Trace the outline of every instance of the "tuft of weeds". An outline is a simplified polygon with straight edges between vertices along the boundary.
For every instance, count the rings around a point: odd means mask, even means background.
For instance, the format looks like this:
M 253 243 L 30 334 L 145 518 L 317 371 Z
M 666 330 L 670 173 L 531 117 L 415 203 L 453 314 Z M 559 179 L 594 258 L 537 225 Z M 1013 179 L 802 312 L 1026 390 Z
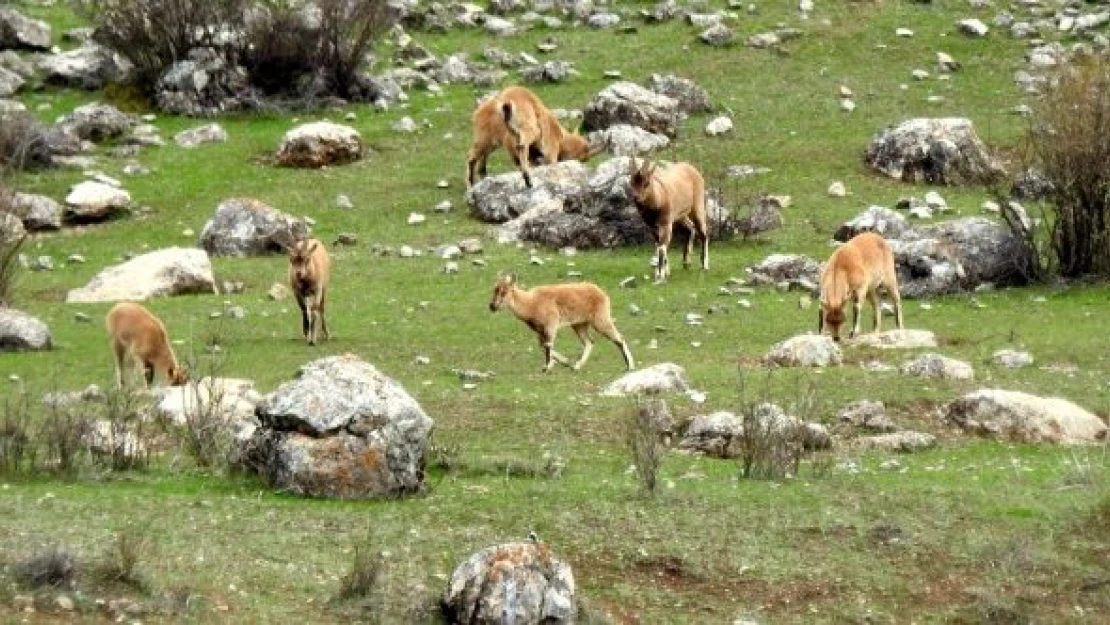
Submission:
M 13 577 L 20 585 L 32 589 L 41 588 L 46 586 L 61 587 L 71 585 L 75 576 L 77 567 L 75 557 L 60 545 L 54 545 L 14 564 L 12 568 Z
M 86 464 L 89 456 L 88 445 L 93 430 L 92 419 L 78 406 L 66 406 L 55 404 L 48 406 L 42 418 L 38 434 L 40 442 L 45 451 L 45 463 L 49 468 L 62 475 L 74 475 Z
M 33 438 L 33 428 L 28 395 L 22 391 L 7 397 L 0 411 L 0 474 L 33 473 L 36 465 L 36 448 Z
M 140 470 L 146 468 L 149 464 L 151 452 L 147 442 L 150 437 L 147 415 L 151 412 L 151 396 L 132 387 L 125 387 L 107 391 L 104 409 L 104 431 L 93 435 L 100 438 L 100 454 L 93 456 L 114 471 Z
M 340 587 L 335 597 L 336 602 L 357 602 L 364 611 L 372 614 L 379 612 L 381 597 L 385 574 L 385 560 L 376 543 L 373 528 L 368 528 L 365 536 L 354 546 L 353 557 L 350 568 L 340 581 Z
M 146 528 L 126 528 L 118 532 L 106 550 L 101 560 L 93 569 L 95 576 L 105 582 L 122 584 L 142 592 L 148 592 L 149 582 L 139 569 L 143 562 L 149 560 L 153 543 Z
M 187 366 L 191 376 L 185 387 L 183 412 L 185 419 L 183 426 L 177 429 L 178 438 L 185 451 L 199 467 L 206 469 L 228 468 L 231 463 L 232 439 L 229 428 L 230 417 L 226 402 L 226 391 L 219 380 L 227 362 L 227 353 L 223 348 L 207 350 L 203 358 L 197 358 L 195 354 L 188 359 Z M 221 332 L 217 329 L 206 344 L 219 346 L 224 343 Z
M 791 418 L 790 414 L 813 414 L 816 394 L 812 386 L 804 385 L 795 395 L 796 399 L 786 412 L 769 400 L 771 384 L 769 377 L 763 390 L 754 401 L 749 400 L 743 408 L 743 435 L 740 442 L 740 474 L 745 479 L 780 480 L 797 476 L 802 459 L 808 447 L 819 447 L 803 420 Z M 813 464 L 813 476 L 818 477 L 831 469 L 832 459 L 816 459 Z M 744 396 L 744 381 L 741 377 L 741 397 Z
M 635 472 L 644 491 L 650 495 L 654 494 L 658 483 L 658 476 L 667 448 L 662 439 L 671 431 L 673 424 L 668 406 L 662 398 L 652 397 L 638 400 L 634 409 L 628 412 L 624 424 L 626 445 L 631 454 Z

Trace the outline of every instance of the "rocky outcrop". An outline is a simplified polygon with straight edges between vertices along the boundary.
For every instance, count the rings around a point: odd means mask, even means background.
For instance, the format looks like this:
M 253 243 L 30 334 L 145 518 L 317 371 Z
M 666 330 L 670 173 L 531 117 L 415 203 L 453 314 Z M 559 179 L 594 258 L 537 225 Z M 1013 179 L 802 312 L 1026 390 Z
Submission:
M 1103 442 L 1107 435 L 1107 426 L 1099 417 L 1067 400 L 1054 397 L 1045 398 L 1021 392 L 992 389 L 979 389 L 952 402 L 945 408 L 945 417 L 947 421 L 968 431 L 990 437 L 1007 439 L 1018 442 L 1039 442 L 1073 444 Z
M 254 199 L 246 198 L 231 198 L 221 202 L 217 207 L 213 218 L 206 223 L 199 238 L 198 245 L 213 255 L 240 257 L 284 253 L 286 244 L 290 241 L 302 239 L 308 236 L 308 228 L 304 221 L 282 212 Z
M 770 366 L 793 367 L 824 367 L 842 364 L 841 348 L 828 335 L 802 334 L 788 339 L 777 344 L 764 356 L 763 361 Z
M 625 124 L 638 127 L 652 133 L 661 134 L 674 138 L 680 118 L 679 102 L 672 98 L 652 91 L 631 82 L 618 82 L 610 85 L 600 92 L 588 103 L 583 112 L 584 119 L 583 130 L 587 132 L 601 130 L 617 124 Z
M 318 168 L 328 166 L 345 164 L 360 159 L 363 154 L 362 140 L 357 130 L 348 126 L 325 121 L 320 121 L 300 125 L 287 132 L 280 145 L 276 157 L 277 163 L 282 166 L 301 168 Z
M 682 393 L 691 390 L 684 368 L 674 363 L 661 363 L 656 365 L 627 373 L 609 384 L 601 393 L 604 396 L 650 395 L 660 393 Z
M 47 325 L 40 320 L 24 312 L 14 309 L 0 306 L 0 351 L 48 350 L 52 348 L 52 336 Z
M 927 183 L 952 185 L 990 183 L 1004 174 L 1004 170 L 979 138 L 971 121 L 963 118 L 916 118 L 883 130 L 873 138 L 866 152 L 865 161 L 872 168 L 888 176 L 912 183 L 922 181 Z

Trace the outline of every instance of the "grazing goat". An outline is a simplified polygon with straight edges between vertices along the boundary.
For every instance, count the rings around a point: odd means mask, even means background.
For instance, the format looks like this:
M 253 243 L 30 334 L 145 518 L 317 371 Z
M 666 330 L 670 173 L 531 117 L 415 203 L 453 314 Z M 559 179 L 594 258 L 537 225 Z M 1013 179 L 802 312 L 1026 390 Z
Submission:
M 821 275 L 819 321 L 818 332 L 822 333 L 827 325 L 834 340 L 840 342 L 840 329 L 845 320 L 845 306 L 850 299 L 853 306 L 853 326 L 849 338 L 855 337 L 860 331 L 860 310 L 865 297 L 869 299 L 874 313 L 874 331 L 880 331 L 882 314 L 880 303 L 879 290 L 885 290 L 894 302 L 898 329 L 904 328 L 902 309 L 893 254 L 889 245 L 882 236 L 872 232 L 863 232 L 842 245 L 832 253 Z
M 628 370 L 634 369 L 633 358 L 626 343 L 612 321 L 609 298 L 603 290 L 596 285 L 588 282 L 541 286 L 528 290 L 518 289 L 515 276 L 500 276 L 495 285 L 489 307 L 492 313 L 506 306 L 538 335 L 545 357 L 544 373 L 549 372 L 556 361 L 564 365 L 569 365 L 568 359 L 556 352 L 553 346 L 558 328 L 568 325 L 572 327 L 584 346 L 582 356 L 571 367 L 578 371 L 589 358 L 593 344 L 589 331 L 590 327 L 611 340 L 620 348 Z
M 145 382 L 148 387 L 152 384 L 156 369 L 162 371 L 171 385 L 177 386 L 185 384 L 188 379 L 187 371 L 178 364 L 163 324 L 158 318 L 142 305 L 130 302 L 123 302 L 115 305 L 106 315 L 106 326 L 115 360 L 118 387 L 123 388 L 125 370 L 133 369 L 135 364 L 142 364 Z
M 295 242 L 288 247 L 289 255 L 289 281 L 302 315 L 302 332 L 310 345 L 316 345 L 317 323 L 322 327 L 325 338 L 330 339 L 330 333 L 326 320 L 326 297 L 330 279 L 330 256 L 322 243 L 315 239 L 304 239 Z
M 683 255 L 683 264 L 688 268 L 695 237 L 699 237 L 702 243 L 701 258 L 703 271 L 708 269 L 708 223 L 705 205 L 705 186 L 703 177 L 694 166 L 684 162 L 675 163 L 658 172 L 654 163 L 645 162 L 638 167 L 635 159 L 631 159 L 630 182 L 633 201 L 656 241 L 656 255 L 655 278 L 658 283 L 665 280 L 670 274 L 668 251 L 674 225 L 679 224 L 689 232 Z
M 601 148 L 592 149 L 585 137 L 564 130 L 555 116 L 534 93 L 524 87 L 514 86 L 507 88 L 478 106 L 472 116 L 474 139 L 467 156 L 467 189 L 474 184 L 476 176 L 485 176 L 487 157 L 501 145 L 510 153 L 515 165 L 521 170 L 526 186 L 532 187 L 530 169 L 534 161 L 545 164 L 574 159 L 584 161 L 599 152 Z

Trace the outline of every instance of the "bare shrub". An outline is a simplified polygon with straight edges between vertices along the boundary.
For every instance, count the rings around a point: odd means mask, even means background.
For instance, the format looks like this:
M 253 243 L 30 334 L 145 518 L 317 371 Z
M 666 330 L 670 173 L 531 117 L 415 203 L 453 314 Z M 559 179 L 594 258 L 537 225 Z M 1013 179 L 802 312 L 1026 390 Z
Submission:
M 813 411 L 816 395 L 814 389 L 806 383 L 792 395 L 795 399 L 785 412 L 772 402 L 771 383 L 773 374 L 768 372 L 768 377 L 755 397 L 745 399 L 744 378 L 740 379 L 741 398 L 744 403 L 742 408 L 743 434 L 739 444 L 740 474 L 745 479 L 779 480 L 797 476 L 810 436 L 805 422 L 791 418 L 789 414 L 809 414 Z M 820 462 L 814 467 L 816 476 L 826 467 Z
M 152 92 L 159 79 L 174 62 L 185 59 L 190 50 L 197 47 L 218 48 L 235 38 L 229 33 L 230 24 L 241 24 L 247 0 L 206 0 L 202 2 L 191 0 L 75 0 L 78 11 L 96 25 L 95 37 L 98 42 L 119 53 L 134 65 L 135 85 L 148 93 Z
M 92 419 L 84 413 L 81 406 L 65 406 L 55 404 L 48 406 L 41 418 L 40 427 L 36 435 L 44 453 L 44 465 L 54 471 L 64 475 L 71 475 L 87 464 L 88 452 L 88 442 L 92 428 Z
M 104 405 L 104 421 L 107 425 L 107 431 L 90 431 L 85 444 L 93 443 L 89 438 L 93 437 L 104 439 L 96 441 L 95 447 L 101 453 L 93 455 L 99 464 L 106 464 L 108 468 L 114 471 L 141 470 L 149 465 L 151 453 L 147 443 L 151 433 L 148 416 L 151 408 L 151 399 L 149 395 L 125 384 L 123 388 L 113 389 L 106 394 L 106 401 Z
M 342 97 L 357 97 L 359 88 L 358 72 L 375 41 L 396 22 L 398 15 L 387 0 L 317 0 L 321 15 L 321 48 L 317 68 L 322 70 L 331 92 Z
M 33 169 L 51 165 L 51 151 L 49 145 L 47 129 L 28 112 L 9 112 L 0 114 L 0 168 L 15 169 Z
M 36 449 L 33 438 L 33 426 L 28 393 L 20 392 L 7 397 L 3 406 L 0 410 L 0 474 L 15 474 L 35 471 Z
M 658 483 L 658 476 L 667 448 L 662 439 L 671 429 L 671 418 L 668 406 L 662 398 L 653 396 L 643 399 L 637 399 L 634 409 L 630 411 L 625 419 L 625 442 L 631 454 L 635 473 L 643 490 L 649 494 L 654 494 Z
M 40 588 L 46 586 L 60 587 L 71 585 L 76 572 L 76 559 L 61 546 L 55 545 L 34 554 L 12 566 L 12 573 L 15 580 L 24 587 L 31 588 Z
M 188 381 L 183 389 L 184 401 L 183 411 L 184 423 L 172 430 L 180 446 L 199 468 L 232 470 L 237 463 L 232 454 L 234 441 L 229 427 L 232 415 L 228 414 L 226 391 L 219 381 L 225 368 L 228 354 L 224 345 L 224 327 L 220 325 L 210 330 L 204 341 L 204 354 L 199 356 L 194 350 L 185 358 L 185 365 L 190 373 Z
M 376 545 L 372 527 L 368 527 L 366 535 L 354 546 L 353 557 L 350 568 L 340 581 L 340 586 L 335 601 L 357 601 L 371 613 L 380 604 L 385 570 L 385 559 Z
M 108 582 L 123 584 L 145 592 L 149 587 L 147 580 L 138 567 L 150 557 L 152 542 L 149 532 L 144 528 L 126 528 L 118 532 L 106 550 L 100 562 L 94 567 L 93 572 L 100 579 Z
M 1036 105 L 1028 136 L 1034 164 L 1051 184 L 1047 198 L 1055 213 L 1048 244 L 1056 261 L 1056 269 L 1061 276 L 1110 275 L 1110 170 L 1105 166 L 1110 160 L 1110 59 L 1101 55 L 1077 60 L 1061 68 L 1055 77 L 1054 85 Z

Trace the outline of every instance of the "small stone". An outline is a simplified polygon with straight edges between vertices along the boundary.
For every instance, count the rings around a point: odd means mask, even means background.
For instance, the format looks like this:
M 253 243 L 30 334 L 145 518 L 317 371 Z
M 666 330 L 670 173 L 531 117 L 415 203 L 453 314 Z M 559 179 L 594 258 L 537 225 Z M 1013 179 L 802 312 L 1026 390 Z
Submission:
M 634 288 L 637 286 L 636 277 L 634 276 L 630 276 L 623 279 L 619 282 L 619 288 Z
M 405 133 L 413 133 L 416 129 L 416 123 L 411 117 L 405 116 L 391 125 L 394 131 Z
M 644 313 L 640 306 L 632 302 L 629 306 L 629 314 L 632 316 L 639 316 Z
M 807 310 L 811 308 L 813 302 L 811 297 L 807 295 L 804 295 L 799 298 L 798 303 L 798 308 L 802 310 Z
M 833 197 L 844 197 L 848 194 L 844 183 L 839 181 L 835 181 L 829 185 L 828 190 L 828 194 Z
M 730 132 L 733 128 L 733 122 L 728 116 L 721 116 L 714 119 L 708 123 L 705 129 L 706 134 L 710 136 L 718 136 Z
M 81 312 L 76 312 L 74 315 L 74 320 L 79 323 L 89 323 L 92 321 L 91 317 L 87 313 Z
M 334 242 L 334 246 L 355 246 L 358 242 L 358 236 L 354 233 L 347 232 L 338 234 Z
M 545 264 L 542 258 L 535 256 L 531 256 L 529 259 L 529 263 L 532 265 L 541 266 Z
M 195 231 L 191 228 L 187 228 L 182 230 L 182 236 L 187 238 L 191 238 L 195 237 Z
M 449 183 L 446 179 L 442 179 L 437 182 L 437 188 L 439 188 L 444 189 L 449 187 Z
M 607 70 L 603 72 L 603 77 L 609 79 L 618 79 L 622 77 L 622 73 L 618 70 Z
M 851 113 L 855 110 L 856 106 L 853 100 L 849 99 L 842 99 L 840 102 L 840 107 L 843 111 Z
M 71 264 L 83 264 L 87 261 L 82 255 L 78 254 L 72 254 L 67 257 L 67 262 Z
M 411 258 L 416 256 L 416 252 L 411 246 L 407 245 L 401 245 L 398 251 L 398 255 L 402 258 Z
M 910 38 L 914 37 L 914 31 L 908 28 L 897 28 L 895 32 L 897 37 Z
M 928 191 L 925 196 L 925 204 L 931 209 L 938 212 L 944 212 L 948 210 L 947 203 L 939 193 L 935 191 Z
M 926 71 L 922 69 L 914 69 L 911 73 L 912 77 L 916 80 L 920 81 L 929 78 L 930 74 Z
M 350 197 L 344 194 L 340 194 L 336 196 L 336 204 L 337 208 L 346 210 L 354 207 Z
M 966 35 L 974 37 L 983 37 L 987 35 L 990 29 L 980 20 L 975 18 L 961 20 L 958 24 L 959 30 Z
M 424 223 L 426 221 L 426 217 L 420 213 L 413 212 L 408 215 L 407 222 L 410 225 L 415 225 Z
M 431 360 L 428 356 L 420 355 L 414 358 L 413 364 L 420 365 L 426 365 L 430 364 Z
M 228 316 L 234 319 L 240 320 L 245 318 L 247 313 L 243 307 L 239 306 L 234 306 L 229 308 L 227 312 Z
M 838 94 L 840 98 L 853 98 L 853 92 L 848 86 L 841 84 L 838 89 Z
M 290 294 L 289 288 L 285 285 L 280 283 L 274 283 L 270 288 L 267 294 L 269 298 L 274 301 L 279 301 L 288 298 Z
M 454 261 L 450 261 L 445 264 L 443 271 L 447 274 L 457 274 L 459 271 L 459 267 L 458 263 Z

